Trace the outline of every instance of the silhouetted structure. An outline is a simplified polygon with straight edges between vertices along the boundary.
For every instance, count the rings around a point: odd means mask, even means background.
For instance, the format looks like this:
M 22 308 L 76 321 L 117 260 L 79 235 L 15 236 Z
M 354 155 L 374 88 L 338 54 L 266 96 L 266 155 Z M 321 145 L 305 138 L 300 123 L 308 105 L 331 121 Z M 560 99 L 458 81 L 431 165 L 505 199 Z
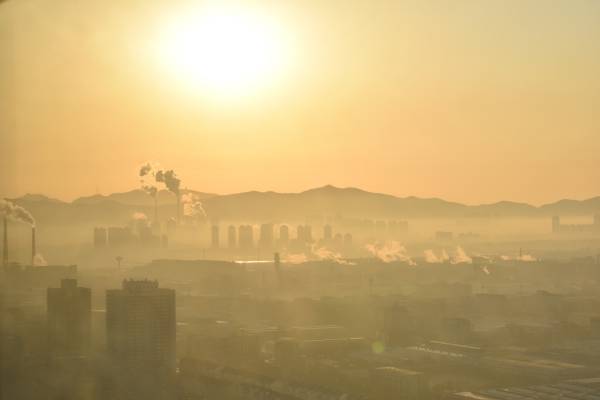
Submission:
M 127 227 L 108 227 L 108 245 L 112 247 L 117 247 L 127 245 L 133 243 L 133 236 L 130 229 Z
M 5 216 L 3 219 L 3 265 L 5 268 L 8 264 L 8 242 L 7 223 L 7 219 Z
M 158 281 L 138 280 L 124 280 L 121 289 L 108 290 L 106 294 L 106 311 L 107 347 L 110 357 L 121 366 L 133 368 L 149 367 L 173 371 L 175 367 L 175 291 L 171 289 L 159 288 Z
M 254 246 L 253 235 L 253 227 L 250 225 L 240 225 L 238 232 L 239 238 L 238 242 L 241 249 L 246 250 L 250 249 Z
M 219 236 L 219 226 L 217 225 L 212 225 L 211 230 L 211 247 L 215 249 L 218 249 L 220 245 Z
M 237 243 L 237 239 L 236 235 L 237 235 L 236 229 L 234 225 L 230 225 L 228 228 L 228 246 L 230 249 L 234 249 L 236 247 Z
M 324 226 L 323 231 L 323 239 L 326 241 L 331 241 L 333 237 L 333 231 L 331 225 L 328 224 Z
M 106 228 L 102 227 L 96 227 L 94 228 L 93 237 L 93 243 L 95 248 L 105 247 L 107 243 L 107 232 Z
M 89 355 L 91 330 L 91 292 L 89 288 L 77 287 L 77 279 L 62 279 L 60 288 L 47 288 L 47 295 L 48 336 L 50 348 L 54 355 L 62 357 L 81 357 Z
M 259 243 L 260 247 L 265 248 L 271 248 L 273 245 L 273 225 L 268 223 L 264 224 L 262 224 L 260 228 L 260 234 Z
M 289 242 L 289 227 L 286 225 L 281 225 L 279 228 L 279 242 L 280 246 L 287 246 Z
M 593 222 L 590 224 L 562 224 L 559 216 L 552 216 L 552 232 L 555 233 L 600 233 L 600 214 L 595 214 L 593 217 Z

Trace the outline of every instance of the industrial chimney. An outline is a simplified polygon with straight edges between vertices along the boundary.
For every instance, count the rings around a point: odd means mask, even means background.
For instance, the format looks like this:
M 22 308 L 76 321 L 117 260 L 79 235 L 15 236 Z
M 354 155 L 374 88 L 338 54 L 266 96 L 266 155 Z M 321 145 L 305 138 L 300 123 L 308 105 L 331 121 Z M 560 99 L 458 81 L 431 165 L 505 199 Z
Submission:
M 7 266 L 8 264 L 8 247 L 7 226 L 7 219 L 6 215 L 3 219 L 3 266 Z
M 176 199 L 177 203 L 176 212 L 176 221 L 178 226 L 180 225 L 181 213 L 181 197 L 179 193 L 176 193 Z
M 32 225 L 32 232 L 31 230 L 32 235 L 32 239 L 31 243 L 32 247 L 31 260 L 31 265 L 33 266 L 35 263 L 35 257 L 37 253 L 36 248 L 36 230 L 35 225 Z
M 274 265 L 277 276 L 278 282 L 280 289 L 283 287 L 282 273 L 281 268 L 280 254 L 278 252 L 274 253 Z

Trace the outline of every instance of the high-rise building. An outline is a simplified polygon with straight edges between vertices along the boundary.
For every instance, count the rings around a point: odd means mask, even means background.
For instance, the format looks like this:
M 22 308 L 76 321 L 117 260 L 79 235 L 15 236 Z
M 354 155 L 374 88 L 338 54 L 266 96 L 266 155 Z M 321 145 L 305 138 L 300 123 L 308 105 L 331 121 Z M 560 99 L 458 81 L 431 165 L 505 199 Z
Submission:
M 305 225 L 304 228 L 304 240 L 306 243 L 310 243 L 313 241 L 312 232 L 312 227 L 309 225 Z
M 289 227 L 286 225 L 281 225 L 279 228 L 279 242 L 280 246 L 287 246 L 287 245 L 289 241 Z
M 236 246 L 237 242 L 236 234 L 237 235 L 236 229 L 234 225 L 230 225 L 228 228 L 228 247 L 233 250 Z
M 133 236 L 131 230 L 127 227 L 109 227 L 108 230 L 107 241 L 108 239 L 108 245 L 112 247 L 116 247 L 126 245 L 130 245 L 133 240 Z
M 273 226 L 274 225 L 266 223 L 268 224 L 262 224 L 260 228 L 260 234 L 259 243 L 262 248 L 271 248 L 273 245 Z
M 299 225 L 297 228 L 297 238 L 298 242 L 303 243 L 308 243 L 312 242 L 312 227 L 309 225 Z
M 328 224 L 324 226 L 323 231 L 323 239 L 326 241 L 331 241 L 333 237 L 333 231 L 331 225 Z
M 252 225 L 241 225 L 238 230 L 238 235 L 239 239 L 238 242 L 240 248 L 245 250 L 250 249 L 254 246 L 253 229 Z
M 353 238 L 351 234 L 350 233 L 346 233 L 344 236 L 344 246 L 349 247 L 351 247 L 353 244 Z
M 212 225 L 211 230 L 211 246 L 216 249 L 217 248 L 219 248 L 219 226 L 217 225 Z
M 48 338 L 51 351 L 58 356 L 80 357 L 89 355 L 91 331 L 91 292 L 89 288 L 77 287 L 77 279 L 62 279 L 60 288 L 47 288 L 47 297 Z
M 106 228 L 100 227 L 95 227 L 94 230 L 94 234 L 93 239 L 94 247 L 102 247 L 106 246 L 107 242 L 107 232 Z
M 553 233 L 557 233 L 560 232 L 561 225 L 560 218 L 559 216 L 553 216 L 552 219 L 552 231 Z
M 106 290 L 106 314 L 107 346 L 109 354 L 118 367 L 137 368 L 146 367 L 174 371 L 176 358 L 175 349 L 175 291 L 171 289 L 159 288 L 158 281 L 140 280 L 124 280 L 121 289 Z

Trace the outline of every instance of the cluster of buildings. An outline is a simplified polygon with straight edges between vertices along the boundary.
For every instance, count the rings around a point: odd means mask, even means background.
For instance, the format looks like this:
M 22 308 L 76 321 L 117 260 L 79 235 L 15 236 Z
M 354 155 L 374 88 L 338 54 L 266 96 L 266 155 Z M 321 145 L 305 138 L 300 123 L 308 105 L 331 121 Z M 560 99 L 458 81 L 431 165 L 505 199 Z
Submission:
M 284 224 L 276 226 L 270 223 L 260 224 L 257 230 L 253 225 L 241 225 L 237 227 L 234 225 L 229 225 L 227 229 L 227 234 L 226 247 L 229 249 L 235 249 L 248 250 L 256 248 L 268 250 L 278 249 L 301 248 L 310 245 L 318 241 L 313 236 L 313 230 L 311 225 L 297 225 L 295 235 L 290 235 L 290 227 Z M 344 246 L 351 247 L 353 240 L 352 234 L 348 233 L 344 234 L 339 233 L 333 234 L 333 227 L 328 224 L 323 227 L 322 235 L 318 242 L 325 245 Z M 214 249 L 223 248 L 221 237 L 221 230 L 220 226 L 215 224 L 211 228 L 211 247 Z M 258 235 L 255 240 L 255 230 Z
M 60 287 L 48 287 L 46 293 L 46 323 L 34 328 L 23 314 L 24 304 L 12 305 L 13 297 L 18 299 L 19 295 L 1 293 L 0 316 L 3 326 L 1 338 L 0 357 L 6 361 L 1 367 L 1 393 L 9 398 L 21 398 L 27 386 L 49 398 L 73 399 L 86 398 L 102 398 L 131 399 L 135 398 L 164 399 L 171 398 L 172 387 L 169 381 L 173 379 L 176 369 L 176 353 L 175 290 L 160 288 L 157 281 L 143 280 L 123 280 L 121 289 L 109 289 L 106 293 L 105 324 L 106 346 L 102 352 L 94 352 L 92 348 L 92 337 L 99 327 L 92 328 L 92 289 L 78 286 L 77 278 L 65 278 L 60 281 Z
M 168 247 L 168 235 L 164 234 L 160 235 L 154 232 L 151 226 L 144 221 L 130 226 L 95 227 L 93 231 L 93 244 L 95 248 L 100 249 L 108 247 L 115 248 L 126 246 L 138 245 L 148 247 Z
M 552 232 L 556 234 L 573 233 L 595 233 L 600 234 L 600 214 L 595 214 L 593 218 L 593 222 L 590 224 L 562 224 L 559 216 L 552 217 Z

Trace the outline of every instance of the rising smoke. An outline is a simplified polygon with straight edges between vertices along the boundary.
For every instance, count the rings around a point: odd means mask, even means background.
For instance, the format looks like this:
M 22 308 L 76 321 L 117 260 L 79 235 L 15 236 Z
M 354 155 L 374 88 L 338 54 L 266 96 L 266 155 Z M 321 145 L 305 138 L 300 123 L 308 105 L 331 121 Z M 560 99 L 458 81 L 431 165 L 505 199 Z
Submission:
M 176 173 L 172 170 L 167 170 L 165 171 L 161 170 L 157 170 L 155 174 L 155 178 L 156 182 L 164 183 L 165 187 L 174 194 L 179 195 L 180 191 L 180 187 L 181 179 L 177 178 Z
M 313 245 L 311 248 L 311 252 L 320 260 L 327 260 L 332 261 L 338 264 L 345 265 L 356 265 L 356 263 L 351 262 L 342 258 L 341 254 L 330 250 L 325 247 L 320 247 Z
M 289 254 L 285 256 L 284 262 L 291 264 L 301 264 L 307 262 L 308 260 L 307 256 L 303 253 L 298 253 L 300 254 Z
M 34 257 L 33 258 L 33 265 L 36 266 L 47 266 L 48 264 L 44 257 L 39 253 L 36 253 Z
M 438 257 L 432 249 L 429 249 L 424 251 L 424 255 L 426 263 L 442 263 L 446 262 L 450 260 L 450 258 L 445 249 L 441 252 L 439 256 Z
M 405 262 L 414 267 L 416 264 L 407 254 L 406 248 L 399 242 L 391 240 L 386 241 L 374 243 L 375 244 L 367 244 L 365 247 L 369 252 L 382 261 L 388 263 L 396 261 L 400 261 Z
M 451 263 L 453 264 L 457 264 L 466 263 L 471 264 L 473 259 L 469 256 L 467 254 L 461 246 L 457 246 L 457 247 L 451 259 Z
M 140 179 L 141 187 L 144 191 L 153 197 L 156 198 L 158 190 L 156 183 L 156 167 L 148 162 L 140 167 L 139 174 Z
M 183 207 L 183 215 L 195 218 L 199 218 L 206 217 L 206 213 L 200 200 L 199 196 L 193 193 L 186 193 L 181 196 L 181 200 Z
M 513 256 L 503 255 L 499 257 L 504 261 L 513 261 L 534 262 L 539 260 L 533 256 L 529 254 L 522 254 L 518 256 Z
M 13 220 L 23 222 L 33 227 L 35 226 L 35 220 L 31 214 L 24 208 L 9 201 L 4 199 L 0 199 L 0 216 L 6 217 Z

